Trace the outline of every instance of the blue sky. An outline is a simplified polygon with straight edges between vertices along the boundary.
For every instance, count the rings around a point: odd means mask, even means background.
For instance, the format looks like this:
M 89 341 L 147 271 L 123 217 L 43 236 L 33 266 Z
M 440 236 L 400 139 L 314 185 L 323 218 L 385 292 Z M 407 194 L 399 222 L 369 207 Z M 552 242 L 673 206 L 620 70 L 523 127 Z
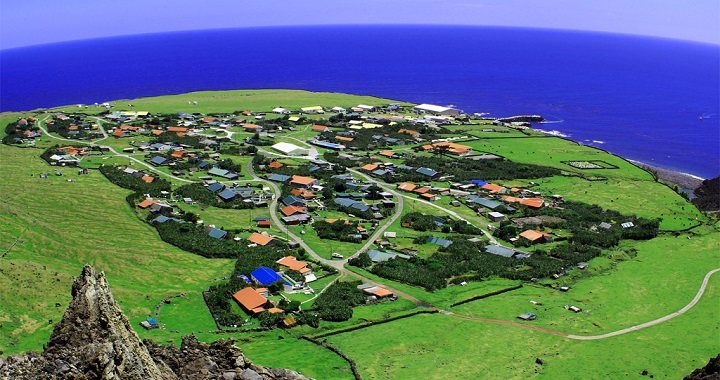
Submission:
M 187 30 L 292 25 L 363 24 L 442 24 L 512 26 L 569 29 L 645 35 L 681 39 L 720 44 L 720 0 L 426 0 L 365 0 L 361 1 L 331 0 L 126 0 L 119 1 L 99 0 L 2 0 L 0 7 L 0 49 L 55 42 L 121 35 Z

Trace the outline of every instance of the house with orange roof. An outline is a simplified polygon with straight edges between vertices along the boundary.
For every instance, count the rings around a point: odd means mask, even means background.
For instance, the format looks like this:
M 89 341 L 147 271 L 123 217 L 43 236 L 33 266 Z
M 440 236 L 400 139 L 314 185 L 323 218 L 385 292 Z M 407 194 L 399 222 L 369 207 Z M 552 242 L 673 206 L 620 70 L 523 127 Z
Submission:
M 504 193 L 506 189 L 502 186 L 490 183 L 488 183 L 484 185 L 480 188 L 487 190 L 492 194 Z
M 361 290 L 366 294 L 374 296 L 378 298 L 388 297 L 393 295 L 393 293 L 384 288 L 372 284 L 366 283 L 356 287 Z
M 145 174 L 140 178 L 147 183 L 151 183 L 153 182 L 155 178 L 146 174 Z
M 363 166 L 360 169 L 364 171 L 371 172 L 379 168 L 381 166 L 377 164 L 367 164 Z
M 250 237 L 247 238 L 247 240 L 253 243 L 263 246 L 274 246 L 276 242 L 274 238 L 273 237 L 257 233 L 253 233 Z
M 156 136 L 160 135 L 165 132 L 162 130 L 156 129 L 151 131 L 152 135 Z
M 57 151 L 64 152 L 65 152 L 70 155 L 85 155 L 88 153 L 86 149 L 87 148 L 79 148 L 71 146 L 64 146 L 66 147 L 57 148 Z
M 114 136 L 116 138 L 120 138 L 128 136 L 127 131 L 124 131 L 120 129 L 117 129 L 113 131 L 112 136 Z
M 202 122 L 205 123 L 210 123 L 215 121 L 215 118 L 210 117 L 206 117 L 202 119 Z
M 502 199 L 507 202 L 512 203 L 519 203 L 534 209 L 539 209 L 543 207 L 545 203 L 543 198 L 521 198 L 510 196 L 503 196 Z
M 307 213 L 307 209 L 306 207 L 294 206 L 290 205 L 292 206 L 286 206 L 285 208 L 281 209 L 281 211 L 285 216 L 289 216 L 297 214 L 303 214 Z
M 271 221 L 269 220 L 262 220 L 257 222 L 257 226 L 261 228 L 270 228 L 271 226 Z
M 419 194 L 424 194 L 430 192 L 431 188 L 427 186 L 422 186 L 424 187 L 416 187 L 412 192 Z
M 335 136 L 335 139 L 338 140 L 348 142 L 354 141 L 354 138 L 342 136 Z
M 427 193 L 424 193 L 420 194 L 420 196 L 421 198 L 426 200 L 433 201 L 437 199 L 437 197 L 435 194 Z
M 291 194 L 297 197 L 300 197 L 307 200 L 307 199 L 311 199 L 316 198 L 316 195 L 304 189 L 291 189 Z
M 319 185 L 319 180 L 314 178 L 301 176 L 297 175 L 293 175 L 290 182 L 291 185 L 301 186 L 304 187 L 309 188 L 315 185 Z
M 250 312 L 254 314 L 265 311 L 265 306 L 269 306 L 269 302 L 266 298 L 251 287 L 247 287 L 233 294 L 233 298 L 246 312 Z
M 167 131 L 170 132 L 182 133 L 186 133 L 190 130 L 189 129 L 185 127 L 172 126 L 167 128 Z
M 418 131 L 406 129 L 400 129 L 398 132 L 398 133 L 403 134 L 407 134 L 413 136 L 411 137 L 416 137 L 420 135 L 420 134 Z
M 553 240 L 552 236 L 546 233 L 536 230 L 527 230 L 523 232 L 518 235 L 534 244 L 537 243 L 552 242 Z
M 413 192 L 417 187 L 417 185 L 410 183 L 405 182 L 398 185 L 397 188 L 399 190 L 409 192 Z
M 464 145 L 454 143 L 450 142 L 440 142 L 432 144 L 421 146 L 424 151 L 433 151 L 437 150 L 460 156 L 465 156 L 473 153 L 472 147 Z
M 273 307 L 267 310 L 267 311 L 272 314 L 280 313 L 284 313 L 284 310 L 276 307 Z
M 72 125 L 68 127 L 68 130 L 71 131 L 75 131 L 79 130 L 79 126 L 75 125 Z
M 274 169 L 282 168 L 284 165 L 278 161 L 272 161 L 268 166 L 269 168 Z
M 142 209 L 146 209 L 153 205 L 155 203 L 159 203 L 157 202 L 159 201 L 148 198 L 139 203 L 137 206 L 138 207 Z
M 174 158 L 178 158 L 178 159 L 183 157 L 186 155 L 186 151 L 181 149 L 177 149 L 179 150 L 174 150 L 171 154 L 172 157 Z
M 391 158 L 395 158 L 399 157 L 399 155 L 391 150 L 384 150 L 378 153 L 378 154 L 385 157 Z
M 309 275 L 313 271 L 307 266 L 309 265 L 305 262 L 297 260 L 295 256 L 287 256 L 275 261 L 280 265 L 288 268 L 288 269 L 297 271 L 305 275 Z
M 538 209 L 542 208 L 543 207 L 545 203 L 543 198 L 524 198 L 526 199 L 522 199 L 520 203 L 531 208 Z
M 323 125 L 314 125 L 316 124 L 312 125 L 312 131 L 317 132 L 330 132 L 330 130 L 327 126 Z
M 242 128 L 247 132 L 254 132 L 262 129 L 259 125 L 248 123 L 244 124 L 243 124 Z

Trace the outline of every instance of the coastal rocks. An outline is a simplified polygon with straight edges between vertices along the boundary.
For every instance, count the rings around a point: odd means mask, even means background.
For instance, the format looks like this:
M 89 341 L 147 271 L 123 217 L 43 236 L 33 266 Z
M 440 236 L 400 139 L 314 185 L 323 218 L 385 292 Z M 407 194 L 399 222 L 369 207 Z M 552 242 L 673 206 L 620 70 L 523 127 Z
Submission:
M 544 117 L 537 115 L 518 115 L 504 118 L 500 118 L 496 120 L 496 122 L 503 123 L 518 123 L 520 122 L 525 123 L 540 122 L 545 121 Z
M 221 340 L 210 344 L 199 342 L 195 336 L 184 337 L 181 347 L 161 345 L 149 340 L 141 341 L 113 297 L 104 274 L 98 273 L 89 265 L 83 268 L 81 276 L 76 279 L 72 287 L 73 299 L 60 322 L 56 326 L 43 354 L 31 351 L 25 354 L 11 356 L 6 359 L 0 358 L 0 379 L 54 379 L 58 378 L 79 379 L 155 379 L 159 380 L 174 379 L 232 379 L 244 376 L 260 379 L 307 379 L 296 372 L 282 369 L 272 369 L 254 365 L 231 340 Z

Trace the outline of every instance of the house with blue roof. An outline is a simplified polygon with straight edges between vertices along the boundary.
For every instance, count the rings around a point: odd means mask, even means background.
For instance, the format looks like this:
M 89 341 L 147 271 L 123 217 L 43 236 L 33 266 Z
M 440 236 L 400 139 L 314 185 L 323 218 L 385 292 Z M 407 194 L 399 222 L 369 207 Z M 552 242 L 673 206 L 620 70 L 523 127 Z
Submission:
M 319 146 L 325 148 L 336 150 L 344 150 L 346 147 L 343 145 L 329 142 L 325 141 L 313 140 L 309 142 L 317 146 Z
M 409 255 L 384 252 L 376 250 L 370 250 L 366 252 L 370 258 L 374 262 L 382 262 L 387 261 L 391 259 L 395 259 L 396 257 L 400 257 L 405 259 L 409 259 L 410 257 Z
M 218 192 L 218 197 L 219 197 L 224 201 L 230 201 L 234 199 L 237 195 L 238 194 L 234 191 L 228 188 L 227 188 L 219 193 Z
M 334 175 L 330 177 L 333 179 L 338 179 L 346 181 L 355 181 L 355 178 L 350 174 L 337 174 L 339 175 Z
M 160 166 L 167 165 L 170 161 L 170 160 L 164 157 L 160 156 L 154 156 L 150 161 L 151 164 L 156 166 Z
M 208 231 L 209 236 L 210 236 L 217 239 L 224 239 L 227 235 L 228 234 L 227 231 L 215 228 L 211 228 L 209 232 Z
M 482 207 L 488 208 L 492 210 L 495 210 L 504 205 L 500 203 L 492 200 L 491 200 L 480 197 L 476 195 L 470 195 L 466 197 L 466 202 L 470 205 L 476 205 Z
M 342 206 L 351 207 L 356 209 L 362 212 L 368 211 L 370 208 L 369 206 L 361 202 L 356 201 L 351 199 L 343 198 L 337 198 L 333 200 L 337 204 Z
M 173 217 L 168 217 L 164 215 L 159 215 L 159 216 L 152 220 L 152 222 L 164 223 L 170 221 L 172 221 L 180 223 L 184 223 L 186 221 Z
M 286 205 L 287 206 L 304 206 L 306 201 L 301 198 L 296 197 L 292 195 L 289 195 L 282 200 L 282 203 Z
M 514 249 L 509 248 L 500 246 L 492 245 L 488 245 L 484 247 L 485 251 L 485 252 L 509 258 L 514 256 L 516 252 L 515 251 Z
M 271 269 L 266 267 L 259 267 L 251 273 L 251 278 L 256 284 L 266 286 L 270 285 L 278 281 L 285 281 L 278 273 Z
M 440 173 L 430 168 L 429 168 L 424 167 L 416 169 L 417 174 L 418 173 L 424 175 L 433 179 L 440 177 Z
M 487 184 L 487 182 L 479 179 L 474 179 L 470 181 L 472 182 L 471 183 L 475 184 L 479 187 L 481 187 Z
M 208 186 L 207 189 L 212 192 L 218 192 L 224 189 L 225 187 L 226 186 L 221 183 L 217 182 Z
M 216 176 L 219 176 L 227 179 L 232 180 L 239 178 L 238 174 L 218 167 L 214 167 L 209 170 L 208 169 L 208 174 Z
M 453 243 L 453 242 L 449 240 L 436 237 L 428 237 L 427 240 L 428 243 L 440 245 L 447 248 L 447 247 Z
M 286 175 L 276 174 L 271 174 L 268 178 L 268 180 L 276 182 L 284 183 L 288 183 L 290 181 L 291 177 Z

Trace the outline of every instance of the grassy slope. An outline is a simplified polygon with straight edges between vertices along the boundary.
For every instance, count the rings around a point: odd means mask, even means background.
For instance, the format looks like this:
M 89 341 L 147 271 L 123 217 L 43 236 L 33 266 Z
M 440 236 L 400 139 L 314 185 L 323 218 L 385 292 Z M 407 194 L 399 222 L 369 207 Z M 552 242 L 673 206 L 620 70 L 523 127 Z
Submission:
M 250 110 L 260 112 L 269 112 L 274 108 L 280 106 L 292 110 L 315 105 L 351 107 L 361 104 L 387 104 L 395 101 L 369 96 L 358 96 L 338 93 L 318 92 L 312 92 L 300 90 L 237 90 L 233 91 L 205 91 L 159 97 L 152 97 L 129 100 L 119 100 L 111 103 L 119 110 L 148 111 L 156 113 L 194 112 L 211 113 L 217 113 Z M 58 107 L 57 109 L 69 112 L 78 112 L 78 107 Z M 103 110 L 92 107 L 84 110 L 88 111 Z M 198 101 L 198 106 L 188 103 Z M 132 104 L 133 108 L 126 105 Z
M 207 260 L 174 248 L 162 242 L 151 227 L 137 219 L 124 199 L 128 192 L 111 184 L 97 171 L 79 177 L 73 169 L 65 169 L 62 177 L 51 176 L 41 180 L 38 174 L 53 171 L 37 157 L 39 150 L 0 146 L 0 164 L 4 169 L 4 179 L 0 184 L 0 194 L 2 201 L 0 232 L 3 251 L 17 238 L 21 239 L 0 262 L 2 271 L 0 302 L 6 321 L 1 331 L 0 348 L 7 352 L 39 349 L 51 332 L 52 326 L 47 320 L 59 320 L 70 298 L 70 284 L 85 263 L 89 263 L 106 272 L 114 294 L 133 324 L 147 316 L 156 303 L 166 296 L 189 292 L 197 292 L 208 286 L 208 282 L 232 272 L 231 260 Z M 213 326 L 201 299 L 188 299 L 188 304 L 197 325 Z M 186 326 L 185 333 L 192 331 L 192 326 Z

